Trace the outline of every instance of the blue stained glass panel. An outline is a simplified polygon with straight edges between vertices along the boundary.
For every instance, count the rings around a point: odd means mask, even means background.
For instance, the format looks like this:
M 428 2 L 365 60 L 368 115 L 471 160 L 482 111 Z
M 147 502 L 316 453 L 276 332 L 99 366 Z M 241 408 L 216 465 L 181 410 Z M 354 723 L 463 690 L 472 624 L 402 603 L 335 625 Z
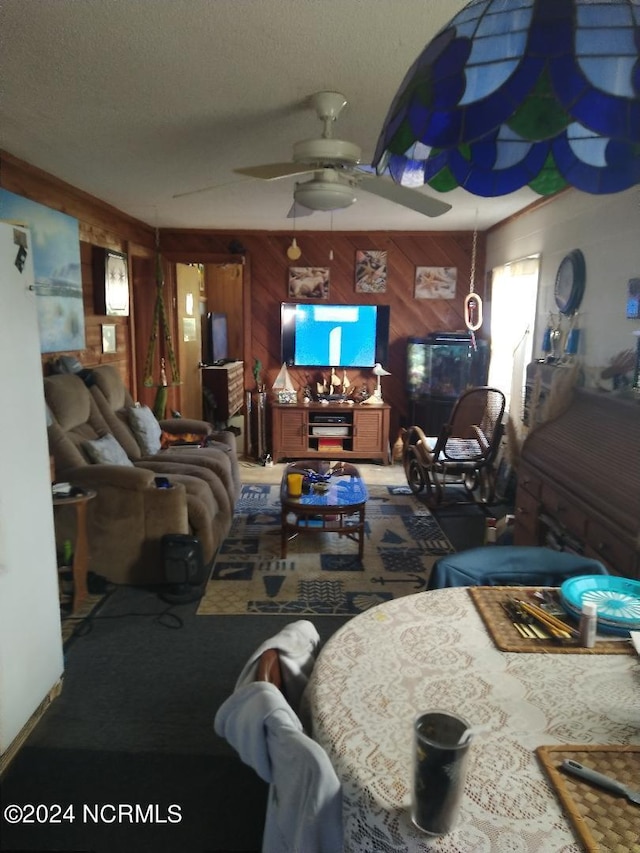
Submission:
M 419 70 L 416 64 L 406 76 L 385 120 L 376 149 L 374 165 L 386 164 L 389 154 L 414 153 L 393 163 L 394 180 L 416 182 L 422 172 L 425 182 L 437 178 L 440 186 L 450 188 L 453 180 L 478 195 L 500 195 L 533 182 L 540 192 L 551 192 L 566 181 L 588 192 L 613 192 L 640 183 L 640 0 L 475 0 L 458 13 L 421 54 Z M 422 162 L 415 143 L 422 142 L 429 151 Z
M 499 137 L 496 143 L 496 153 L 495 164 L 497 169 L 505 169 L 517 164 L 528 154 L 532 146 L 531 143 L 514 133 L 507 127 L 501 128 Z
M 458 100 L 461 106 L 475 102 L 498 90 L 514 72 L 518 64 L 514 59 L 507 62 L 495 63 L 488 66 L 477 66 L 466 71 L 466 88 L 463 96 Z
M 595 28 L 600 30 L 618 26 L 629 27 L 633 26 L 633 21 L 631 8 L 619 3 L 590 3 L 578 2 L 576 9 L 577 28 L 588 27 Z
M 607 165 L 606 154 L 606 150 L 610 140 L 600 137 L 594 137 L 593 134 L 581 125 L 575 123 L 567 129 L 567 140 L 572 151 L 579 160 L 589 165 L 596 167 L 601 168 Z
M 474 39 L 468 65 L 485 65 L 502 62 L 503 60 L 521 56 L 526 43 L 526 32 L 520 31 L 501 36 L 494 36 Z
M 477 31 L 477 36 L 483 36 L 499 34 L 506 35 L 518 30 L 527 31 L 529 27 L 532 13 L 531 9 L 517 11 L 511 10 L 507 12 L 492 13 L 493 11 L 483 17 L 479 24 Z
M 618 57 L 637 57 L 637 50 L 634 33 L 630 30 L 620 29 L 607 29 L 605 30 L 578 30 L 576 34 L 576 55 L 581 56 L 608 56 L 614 59 Z
M 486 7 L 490 4 L 490 0 L 481 0 L 481 2 L 474 3 L 470 3 L 465 7 L 455 16 L 447 27 L 452 26 L 456 27 L 465 22 L 476 22 L 486 11 Z
M 636 58 L 580 58 L 577 63 L 589 81 L 594 87 L 599 88 L 615 96 L 631 98 L 635 97 L 632 76 L 637 60 Z

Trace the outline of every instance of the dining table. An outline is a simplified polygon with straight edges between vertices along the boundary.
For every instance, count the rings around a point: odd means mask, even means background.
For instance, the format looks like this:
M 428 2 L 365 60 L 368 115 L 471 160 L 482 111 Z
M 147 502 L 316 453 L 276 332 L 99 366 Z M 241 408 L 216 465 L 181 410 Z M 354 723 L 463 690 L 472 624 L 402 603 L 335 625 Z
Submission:
M 619 642 L 620 653 L 595 654 L 506 651 L 498 647 L 468 587 L 425 591 L 383 602 L 348 621 L 326 642 L 315 664 L 305 695 L 313 738 L 324 748 L 342 784 L 344 853 L 415 853 L 422 850 L 449 853 L 544 853 L 580 853 L 584 849 L 535 750 L 560 745 L 640 745 L 640 660 L 627 639 Z M 450 711 L 481 728 L 471 742 L 464 793 L 455 829 L 446 835 L 428 836 L 411 821 L 412 748 L 414 719 L 428 710 Z

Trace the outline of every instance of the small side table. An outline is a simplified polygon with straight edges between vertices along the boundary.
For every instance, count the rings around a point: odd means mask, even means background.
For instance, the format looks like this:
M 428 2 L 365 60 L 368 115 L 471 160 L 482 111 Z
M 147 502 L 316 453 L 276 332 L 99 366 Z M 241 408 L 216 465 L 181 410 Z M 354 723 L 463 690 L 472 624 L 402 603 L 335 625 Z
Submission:
M 76 523 L 76 534 L 73 553 L 73 600 L 72 613 L 77 612 L 79 606 L 88 595 L 87 581 L 89 552 L 87 525 L 87 506 L 89 501 L 96 497 L 96 492 L 92 490 L 85 490 L 81 493 L 64 496 L 53 496 L 53 506 L 57 507 L 73 505 L 75 509 Z

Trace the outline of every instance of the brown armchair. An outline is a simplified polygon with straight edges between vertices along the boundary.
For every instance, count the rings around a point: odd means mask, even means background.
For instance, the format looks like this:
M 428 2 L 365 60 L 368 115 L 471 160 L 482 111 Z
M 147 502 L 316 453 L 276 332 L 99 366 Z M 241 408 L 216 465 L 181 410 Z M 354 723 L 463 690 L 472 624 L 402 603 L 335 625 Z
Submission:
M 185 435 L 198 434 L 207 439 L 207 447 L 179 447 L 173 446 L 148 453 L 143 451 L 130 422 L 130 413 L 135 404 L 118 371 L 111 365 L 99 365 L 92 370 L 90 391 L 100 412 L 108 427 L 133 462 L 161 473 L 168 470 L 178 474 L 177 466 L 195 466 L 210 470 L 223 485 L 227 493 L 228 509 L 231 516 L 240 493 L 241 485 L 240 471 L 237 457 L 235 436 L 229 431 L 213 431 L 211 424 L 205 421 L 183 418 L 173 418 L 156 421 L 158 428 L 167 433 Z M 215 496 L 220 503 L 226 499 L 218 492 Z M 191 475 L 198 476 L 198 472 L 190 471 Z
M 86 452 L 87 442 L 95 442 L 109 432 L 87 387 L 76 374 L 46 376 L 44 383 L 45 397 L 50 413 L 48 432 L 50 452 L 54 459 L 57 479 L 95 490 L 98 496 L 88 504 L 89 569 L 113 582 L 140 585 L 165 583 L 161 544 L 162 535 L 179 533 L 197 536 L 201 543 L 205 563 L 211 561 L 230 524 L 228 513 L 222 513 L 209 486 L 203 480 L 178 471 L 167 474 L 173 488 L 156 488 L 154 471 L 131 464 L 92 464 Z M 65 536 L 65 527 L 70 531 L 74 520 L 65 518 L 64 508 L 60 508 L 61 535 Z

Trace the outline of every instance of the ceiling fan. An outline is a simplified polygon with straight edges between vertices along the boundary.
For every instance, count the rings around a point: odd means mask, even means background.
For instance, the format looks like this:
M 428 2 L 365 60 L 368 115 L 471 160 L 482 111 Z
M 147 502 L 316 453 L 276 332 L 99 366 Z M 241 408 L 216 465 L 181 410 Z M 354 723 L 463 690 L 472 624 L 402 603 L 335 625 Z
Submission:
M 324 126 L 321 138 L 303 140 L 294 144 L 292 162 L 267 164 L 233 169 L 235 173 L 267 181 L 314 172 L 312 179 L 294 184 L 294 207 L 297 215 L 303 214 L 299 207 L 306 208 L 307 212 L 335 210 L 348 207 L 356 202 L 358 188 L 430 217 L 442 215 L 450 209 L 451 205 L 415 190 L 395 184 L 389 179 L 368 173 L 359 168 L 362 153 L 360 147 L 353 143 L 333 137 L 333 125 L 347 103 L 345 96 L 337 92 L 323 91 L 311 96 L 311 103 Z

